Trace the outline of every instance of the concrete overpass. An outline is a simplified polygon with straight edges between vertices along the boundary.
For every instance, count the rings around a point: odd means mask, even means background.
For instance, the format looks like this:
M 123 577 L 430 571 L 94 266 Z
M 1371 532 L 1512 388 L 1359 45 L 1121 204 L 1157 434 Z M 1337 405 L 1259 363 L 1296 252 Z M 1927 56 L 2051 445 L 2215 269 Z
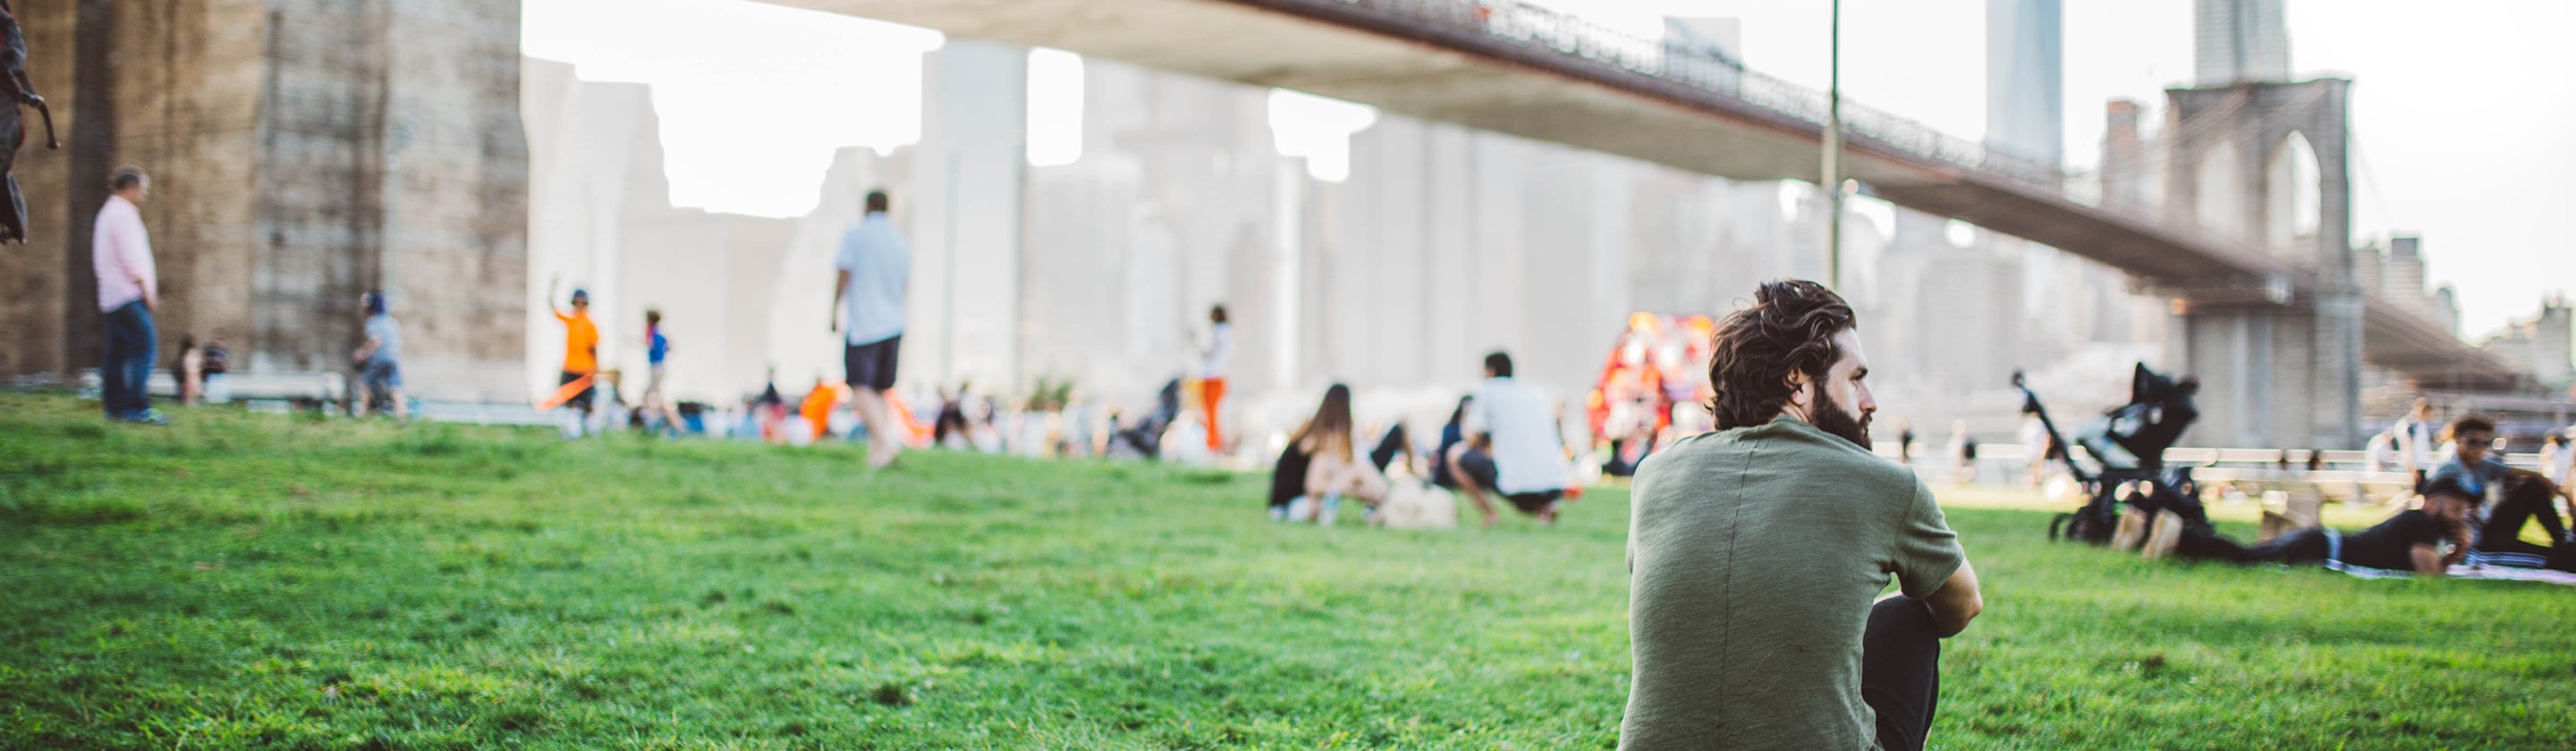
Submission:
M 1504 0 L 768 0 L 777 4 L 923 26 L 964 38 L 1052 48 L 1251 85 L 1289 88 L 1368 104 L 1386 111 L 1586 148 L 1737 180 L 1818 179 L 1826 95 L 1744 69 L 1716 52 L 1631 37 L 1556 11 Z M 2166 210 L 2102 200 L 2093 177 L 2072 178 L 2056 166 L 2019 160 L 1893 115 L 1845 102 L 1847 169 L 1869 192 L 1901 206 L 1966 221 L 2118 267 L 2175 301 L 2183 333 L 2173 361 L 2202 377 L 2217 398 L 2250 415 L 2208 437 L 2252 444 L 2340 445 L 2357 439 L 2361 360 L 2429 386 L 2509 389 L 2519 377 L 2508 365 L 2352 281 L 2341 80 L 2172 92 L 2178 119 L 2198 119 L 2180 131 L 2209 142 L 2303 134 L 2327 165 L 2324 227 L 2299 247 L 2273 247 L 2201 228 L 2204 217 L 2188 214 L 2193 186 L 2169 177 Z M 2262 175 L 2244 176 L 2260 197 Z

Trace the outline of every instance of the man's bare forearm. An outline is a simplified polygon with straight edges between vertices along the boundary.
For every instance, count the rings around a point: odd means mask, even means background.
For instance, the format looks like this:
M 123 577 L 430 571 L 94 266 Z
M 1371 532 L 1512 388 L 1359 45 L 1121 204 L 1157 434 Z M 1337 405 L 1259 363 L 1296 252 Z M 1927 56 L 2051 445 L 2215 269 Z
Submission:
M 2417 573 L 2432 577 L 2440 577 L 2446 575 L 2448 566 L 2443 555 L 2430 544 L 2420 544 L 2413 547 L 2410 551 Z
M 1947 638 L 1962 632 L 1970 622 L 1982 612 L 1983 604 L 1980 585 L 1971 564 L 1963 560 L 1960 566 L 1941 587 L 1922 600 L 1931 613 L 1940 637 Z

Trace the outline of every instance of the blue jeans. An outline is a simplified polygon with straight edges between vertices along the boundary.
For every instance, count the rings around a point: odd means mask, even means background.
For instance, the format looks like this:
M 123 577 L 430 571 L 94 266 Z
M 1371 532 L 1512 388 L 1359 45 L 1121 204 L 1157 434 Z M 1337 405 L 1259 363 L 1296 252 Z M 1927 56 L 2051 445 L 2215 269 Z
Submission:
M 103 316 L 106 329 L 104 362 L 100 370 L 104 412 L 111 418 L 127 418 L 141 414 L 149 408 L 147 385 L 157 353 L 157 334 L 152 314 L 139 299 L 108 312 Z

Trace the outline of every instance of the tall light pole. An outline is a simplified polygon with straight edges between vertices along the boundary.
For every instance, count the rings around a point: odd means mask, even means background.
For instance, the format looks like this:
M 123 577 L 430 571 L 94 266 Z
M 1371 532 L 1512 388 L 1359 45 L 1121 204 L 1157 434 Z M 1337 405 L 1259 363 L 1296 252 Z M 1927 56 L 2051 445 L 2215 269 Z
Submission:
M 1828 200 L 1827 245 L 1829 266 L 1827 286 L 1840 290 L 1842 258 L 1843 179 L 1839 162 L 1842 145 L 1839 86 L 1839 14 L 1840 0 L 1834 0 L 1831 11 L 1829 56 L 1828 118 L 1823 136 L 1821 188 L 1826 192 Z

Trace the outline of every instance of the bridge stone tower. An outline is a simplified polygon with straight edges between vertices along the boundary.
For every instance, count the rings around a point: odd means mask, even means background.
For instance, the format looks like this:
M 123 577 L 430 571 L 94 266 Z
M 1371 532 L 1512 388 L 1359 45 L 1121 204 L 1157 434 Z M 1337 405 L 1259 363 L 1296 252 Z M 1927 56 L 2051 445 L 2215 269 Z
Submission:
M 2203 382 L 2202 417 L 2189 440 L 2207 444 L 2296 448 L 2350 448 L 2360 442 L 2360 370 L 2365 297 L 2355 280 L 2350 227 L 2348 79 L 2320 79 L 2302 82 L 2243 82 L 2211 87 L 2169 90 L 2164 208 L 2170 220 L 2261 249 L 2304 278 L 2289 277 L 2175 290 L 2176 336 L 2169 343 L 2168 362 Z
M 405 329 L 404 368 L 416 394 L 438 399 L 517 400 L 527 393 L 522 373 L 528 152 L 518 113 L 519 0 L 225 0 L 155 3 L 104 0 L 16 0 L 31 52 L 29 73 L 62 125 L 63 150 L 24 149 L 17 167 L 33 226 L 26 245 L 0 249 L 0 377 L 97 367 L 102 339 L 91 260 L 91 224 L 105 198 L 105 176 L 118 164 L 138 165 L 154 178 L 143 216 L 152 235 L 161 285 L 160 350 L 166 361 L 183 334 L 223 331 L 240 368 L 257 371 L 345 370 L 359 332 L 358 294 L 385 288 Z

